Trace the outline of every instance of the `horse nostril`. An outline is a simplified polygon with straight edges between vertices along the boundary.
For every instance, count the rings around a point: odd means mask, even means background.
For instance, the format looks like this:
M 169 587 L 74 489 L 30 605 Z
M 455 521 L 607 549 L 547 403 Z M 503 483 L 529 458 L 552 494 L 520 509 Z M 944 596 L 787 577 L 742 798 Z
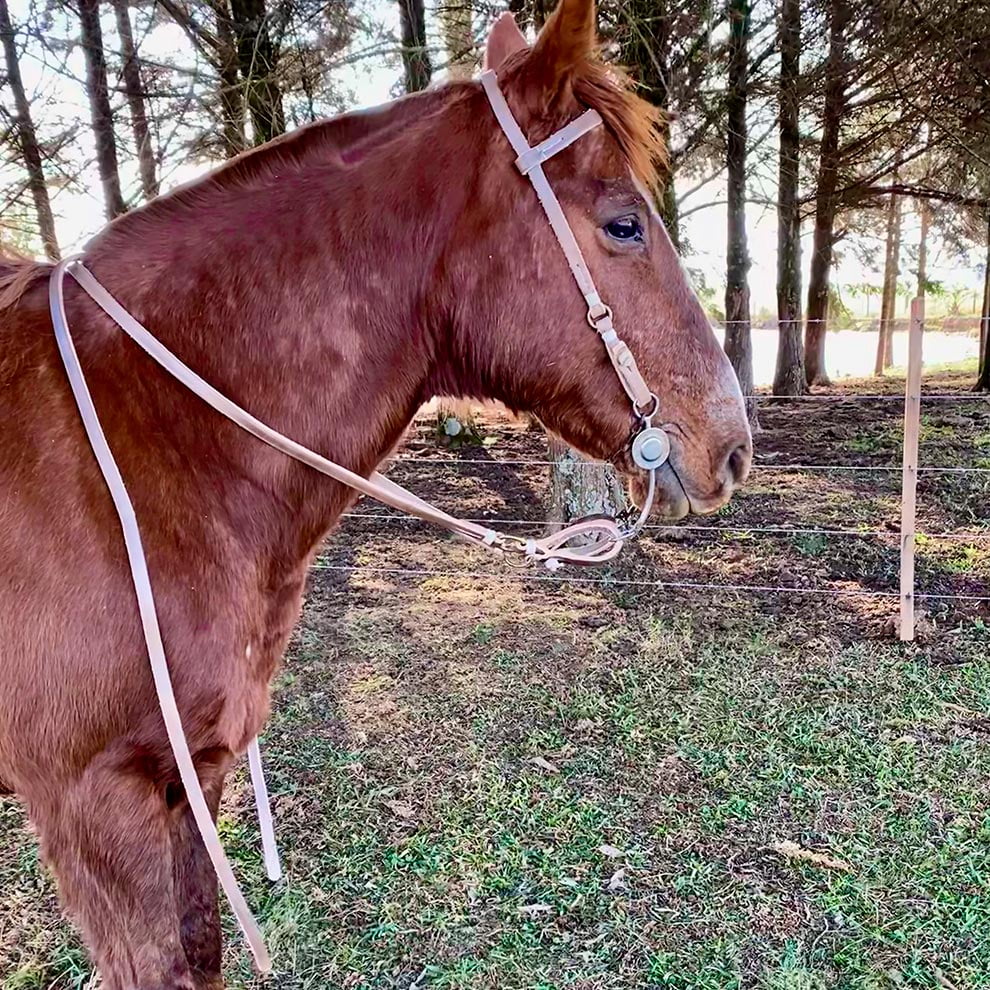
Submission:
M 741 485 L 748 475 L 752 457 L 752 446 L 748 443 L 742 443 L 733 448 L 728 457 L 726 462 L 728 474 L 734 484 Z

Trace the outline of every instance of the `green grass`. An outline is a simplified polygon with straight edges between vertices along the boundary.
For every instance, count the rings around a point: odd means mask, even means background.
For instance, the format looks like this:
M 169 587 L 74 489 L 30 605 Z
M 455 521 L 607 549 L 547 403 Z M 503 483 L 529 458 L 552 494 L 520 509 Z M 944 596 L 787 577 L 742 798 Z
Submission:
M 545 599 L 524 618 L 498 600 L 454 600 L 453 616 L 443 617 L 452 591 L 401 587 L 384 607 L 357 607 L 329 616 L 316 598 L 287 667 L 265 743 L 287 878 L 273 888 L 263 879 L 253 818 L 238 780 L 221 830 L 269 936 L 280 988 L 628 988 L 856 990 L 990 986 L 990 816 L 986 713 L 990 708 L 989 630 L 975 623 L 955 633 L 954 663 L 937 667 L 922 648 L 820 637 L 795 647 L 792 623 L 747 613 L 744 627 L 712 633 L 707 622 L 621 609 L 594 594 Z M 0 968 L 2 989 L 84 986 L 86 963 L 69 927 L 61 922 L 19 809 L 0 804 Z M 771 847 L 783 838 L 850 864 L 849 873 L 784 858 Z M 228 953 L 232 986 L 256 985 L 236 935 Z M 597 629 L 577 622 L 585 614 L 608 618 Z M 395 607 L 411 620 L 397 626 Z
M 896 588 L 896 538 L 839 540 L 813 531 L 763 539 L 746 525 L 874 529 L 898 519 L 897 477 L 827 478 L 808 473 L 788 482 L 761 474 L 723 511 L 720 542 L 643 541 L 594 588 L 517 582 L 515 573 L 490 564 L 493 582 L 442 577 L 394 583 L 353 574 L 348 592 L 325 594 L 317 576 L 277 688 L 263 743 L 286 877 L 274 887 L 266 881 L 243 769 L 233 777 L 219 826 L 274 956 L 275 977 L 259 981 L 229 916 L 226 972 L 231 988 L 334 990 L 990 990 L 990 628 L 979 609 L 925 601 L 921 645 L 906 647 L 880 636 L 897 600 L 691 594 L 683 598 L 610 581 L 623 576 L 777 584 L 780 567 L 812 585 Z M 84 951 L 61 913 L 19 805 L 0 798 L 0 990 L 82 990 L 92 979 Z M 986 476 L 925 476 L 919 489 L 918 589 L 982 594 L 990 575 L 990 551 L 982 541 L 924 536 L 924 532 L 986 530 Z M 396 559 L 427 567 L 480 570 L 467 549 L 389 533 L 363 533 L 354 559 L 373 564 Z M 952 431 L 954 409 L 924 412 L 923 462 L 982 463 L 990 434 Z M 899 423 L 829 420 L 827 444 L 862 454 L 900 457 Z M 785 840 L 813 859 L 788 858 L 774 847 Z

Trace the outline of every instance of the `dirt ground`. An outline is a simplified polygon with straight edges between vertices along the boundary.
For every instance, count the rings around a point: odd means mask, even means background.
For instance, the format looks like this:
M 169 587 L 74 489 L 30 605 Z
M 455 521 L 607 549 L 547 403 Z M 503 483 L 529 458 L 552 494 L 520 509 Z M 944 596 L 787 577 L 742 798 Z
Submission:
M 553 575 L 518 571 L 386 510 L 361 502 L 313 568 L 304 615 L 277 683 L 272 720 L 263 741 L 287 878 L 272 887 L 265 881 L 243 771 L 234 778 L 221 820 L 222 833 L 270 939 L 278 988 L 392 988 L 792 990 L 990 987 L 990 664 L 990 602 L 970 599 L 990 596 L 990 400 L 965 392 L 971 376 L 926 378 L 927 393 L 957 397 L 923 402 L 922 468 L 978 468 L 977 473 L 923 471 L 918 492 L 918 588 L 921 598 L 918 642 L 905 646 L 896 639 L 902 381 L 846 383 L 806 402 L 761 403 L 756 467 L 745 491 L 717 516 L 652 530 L 605 572 Z M 517 422 L 488 418 L 480 442 L 444 450 L 421 422 L 388 472 L 415 491 L 471 518 L 543 521 L 549 471 L 544 436 Z M 88 986 L 85 957 L 58 909 L 19 806 L 0 800 L 0 989 Z M 227 974 L 233 987 L 261 987 L 232 929 Z M 721 590 L 694 586 L 781 587 L 787 591 Z M 853 400 L 862 391 L 887 392 L 893 399 Z
M 884 635 L 897 613 L 903 404 L 903 379 L 850 380 L 806 401 L 767 401 L 761 404 L 755 467 L 747 487 L 718 515 L 675 526 L 654 526 L 609 575 L 613 580 L 770 586 L 804 590 L 802 594 L 763 595 L 761 609 L 800 614 L 809 627 L 844 621 L 864 635 Z M 925 391 L 935 397 L 923 401 L 918 498 L 917 590 L 920 597 L 921 627 L 988 614 L 985 603 L 951 600 L 951 596 L 986 597 L 990 592 L 990 504 L 990 400 L 970 393 L 970 376 L 944 374 L 926 380 Z M 442 506 L 479 519 L 532 520 L 537 532 L 545 519 L 548 472 L 545 436 L 514 420 L 482 422 L 483 442 L 439 452 L 430 421 L 421 424 L 389 469 L 397 480 L 438 500 Z M 491 567 L 482 555 L 462 555 L 455 566 L 448 546 L 418 524 L 398 519 L 390 509 L 361 504 L 329 547 L 324 564 L 348 567 L 359 553 L 363 567 L 395 567 L 391 543 L 398 533 L 411 542 L 427 544 L 416 568 Z M 664 587 L 664 596 L 703 610 L 710 599 L 720 611 L 725 597 Z M 852 397 L 865 391 L 884 397 L 872 401 Z M 823 607 L 823 599 L 832 593 L 837 600 Z M 872 599 L 848 594 L 862 591 L 876 596 Z M 762 527 L 786 532 L 750 532 Z

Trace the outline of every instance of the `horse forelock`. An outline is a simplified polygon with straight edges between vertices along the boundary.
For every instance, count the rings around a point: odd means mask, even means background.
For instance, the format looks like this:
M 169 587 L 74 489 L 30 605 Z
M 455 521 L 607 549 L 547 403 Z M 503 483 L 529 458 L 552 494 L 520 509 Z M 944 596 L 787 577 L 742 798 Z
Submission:
M 659 185 L 659 177 L 666 172 L 668 161 L 668 149 L 663 135 L 666 116 L 662 110 L 637 94 L 634 80 L 621 69 L 607 64 L 595 57 L 589 57 L 576 66 L 572 79 L 573 92 L 578 102 L 594 109 L 601 115 L 606 128 L 618 144 L 619 149 L 637 180 L 651 190 Z
M 566 124 L 583 108 L 592 108 L 601 115 L 605 129 L 616 143 L 621 155 L 637 180 L 651 190 L 657 189 L 668 168 L 669 156 L 665 135 L 669 118 L 664 111 L 638 94 L 636 81 L 622 67 L 605 62 L 596 51 L 579 58 L 549 91 L 541 77 L 543 69 L 532 49 L 527 48 L 509 57 L 499 71 L 500 79 L 505 79 L 510 88 L 517 84 L 522 98 L 533 97 L 537 103 L 530 103 L 530 111 L 539 120 L 534 122 L 540 139 Z

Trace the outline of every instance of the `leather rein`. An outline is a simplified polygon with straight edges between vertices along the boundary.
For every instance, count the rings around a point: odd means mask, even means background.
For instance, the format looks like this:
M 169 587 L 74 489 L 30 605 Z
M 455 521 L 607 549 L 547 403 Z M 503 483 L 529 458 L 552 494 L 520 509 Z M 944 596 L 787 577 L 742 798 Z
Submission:
M 55 337 L 82 423 L 114 504 L 120 522 L 156 690 L 179 775 L 196 822 L 220 884 L 243 931 L 259 971 L 270 972 L 271 961 L 259 927 L 242 894 L 221 843 L 201 787 L 182 724 L 168 668 L 150 576 L 134 508 L 100 422 L 74 346 L 65 309 L 64 280 L 67 273 L 126 334 L 159 365 L 217 411 L 260 440 L 337 481 L 398 510 L 445 528 L 466 540 L 530 563 L 542 563 L 553 571 L 566 564 L 587 565 L 604 563 L 618 556 L 625 540 L 637 533 L 645 522 L 655 496 L 656 472 L 669 457 L 670 445 L 666 432 L 652 424 L 660 403 L 643 378 L 629 349 L 615 331 L 611 309 L 603 303 L 572 230 L 541 165 L 603 122 L 599 114 L 591 108 L 536 146 L 531 148 L 503 96 L 494 71 L 485 71 L 480 80 L 496 118 L 517 157 L 514 165 L 532 184 L 587 305 L 587 322 L 598 333 L 639 424 L 630 442 L 632 461 L 649 473 L 648 495 L 636 523 L 623 530 L 614 519 L 595 517 L 583 519 L 541 539 L 524 539 L 460 519 L 436 508 L 375 471 L 366 478 L 293 441 L 251 415 L 196 374 L 128 313 L 82 264 L 81 255 L 64 259 L 53 268 L 49 288 L 49 302 Z M 281 875 L 258 743 L 254 738 L 247 749 L 260 820 L 266 867 L 272 881 Z M 566 545 L 577 536 L 590 541 L 580 546 Z

